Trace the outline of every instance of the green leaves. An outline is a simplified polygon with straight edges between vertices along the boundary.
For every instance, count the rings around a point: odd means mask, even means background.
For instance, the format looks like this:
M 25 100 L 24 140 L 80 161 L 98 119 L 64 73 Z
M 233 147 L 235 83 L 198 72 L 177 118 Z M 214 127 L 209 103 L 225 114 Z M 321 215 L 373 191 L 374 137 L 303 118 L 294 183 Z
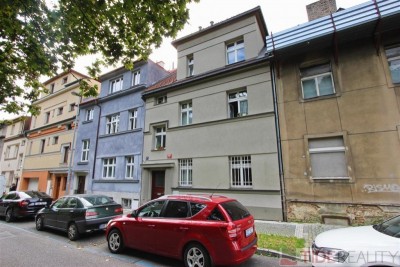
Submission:
M 16 1 L 12 0 L 2 0 L 2 6 L 0 10 L 0 63 L 0 110 L 17 114 L 23 111 L 34 113 L 39 111 L 31 103 L 37 100 L 39 93 L 43 88 L 38 81 L 41 76 L 55 76 L 59 72 L 73 68 L 77 58 L 84 55 L 95 54 L 103 57 L 88 68 L 90 75 L 94 78 L 98 76 L 102 66 L 123 62 L 128 67 L 133 67 L 132 62 L 138 59 L 146 59 L 150 55 L 152 46 L 159 47 L 164 37 L 174 37 L 184 26 L 189 17 L 187 4 L 196 0 L 173 0 L 169 1 L 149 0 L 61 0 L 57 1 L 35 0 Z M 81 83 L 82 96 L 95 96 L 97 91 L 86 84 Z M 12 97 L 20 98 L 25 100 L 19 102 L 13 101 Z

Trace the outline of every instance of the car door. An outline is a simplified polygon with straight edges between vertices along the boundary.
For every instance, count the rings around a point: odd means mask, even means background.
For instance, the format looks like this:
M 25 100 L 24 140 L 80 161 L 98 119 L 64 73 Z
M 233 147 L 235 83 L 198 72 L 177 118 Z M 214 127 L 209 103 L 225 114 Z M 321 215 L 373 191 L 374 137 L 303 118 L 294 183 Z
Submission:
M 8 207 L 11 205 L 12 207 L 12 204 L 17 196 L 16 192 L 11 192 L 13 193 L 9 193 L 2 197 L 2 201 L 0 203 L 0 214 L 5 215 L 6 212 Z
M 159 217 L 165 204 L 165 200 L 157 200 L 151 202 L 140 208 L 136 213 L 136 217 L 126 221 L 126 222 L 123 226 L 127 238 L 126 242 L 129 247 L 135 248 L 151 252 L 156 249 L 155 245 L 157 241 L 158 237 L 157 230 L 155 226 L 158 220 L 162 219 Z
M 67 197 L 65 202 L 62 205 L 58 211 L 57 216 L 57 224 L 58 228 L 66 230 L 70 221 L 74 221 L 74 217 L 75 217 L 78 206 L 79 200 L 75 197 Z
M 58 214 L 59 210 L 65 202 L 68 199 L 63 197 L 54 202 L 50 207 L 51 208 L 46 208 L 46 211 L 43 216 L 44 216 L 44 222 L 45 226 L 55 227 L 58 228 L 57 219 Z

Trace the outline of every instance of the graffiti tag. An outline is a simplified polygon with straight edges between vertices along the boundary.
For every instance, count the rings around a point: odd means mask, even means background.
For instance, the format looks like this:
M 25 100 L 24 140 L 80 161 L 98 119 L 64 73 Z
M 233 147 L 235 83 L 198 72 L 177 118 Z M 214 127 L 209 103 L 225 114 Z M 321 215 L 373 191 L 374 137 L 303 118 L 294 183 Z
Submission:
M 400 185 L 398 184 L 364 184 L 363 189 L 362 191 L 368 193 L 378 193 L 387 192 L 391 193 L 400 192 Z

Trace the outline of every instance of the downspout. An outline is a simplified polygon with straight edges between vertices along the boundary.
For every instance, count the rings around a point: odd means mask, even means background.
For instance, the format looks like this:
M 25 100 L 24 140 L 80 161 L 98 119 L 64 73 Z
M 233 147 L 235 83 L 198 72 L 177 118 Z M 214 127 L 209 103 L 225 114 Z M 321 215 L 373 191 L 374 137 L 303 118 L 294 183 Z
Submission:
M 96 134 L 94 154 L 94 162 L 92 172 L 92 186 L 91 191 L 94 191 L 92 190 L 93 186 L 93 181 L 95 177 L 96 164 L 97 160 L 97 151 L 99 135 L 100 121 L 101 117 L 101 113 L 102 109 L 101 110 L 101 105 L 98 104 L 98 100 L 97 98 L 95 104 L 99 109 L 99 111 L 98 122 Z
M 281 194 L 282 211 L 283 221 L 287 221 L 287 216 L 286 197 L 285 193 L 284 174 L 283 167 L 282 150 L 281 143 L 280 128 L 278 108 L 277 97 L 277 92 L 275 76 L 275 63 L 271 61 L 270 70 L 271 68 L 271 79 L 273 96 L 274 106 L 275 125 L 276 129 L 277 143 L 278 158 L 279 166 L 279 175 Z

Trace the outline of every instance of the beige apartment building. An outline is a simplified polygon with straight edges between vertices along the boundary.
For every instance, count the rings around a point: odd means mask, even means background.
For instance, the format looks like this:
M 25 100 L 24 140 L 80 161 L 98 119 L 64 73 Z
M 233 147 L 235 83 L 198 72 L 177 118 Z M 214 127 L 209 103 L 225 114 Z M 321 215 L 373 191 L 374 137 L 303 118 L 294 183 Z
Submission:
M 76 116 L 81 98 L 79 95 L 79 82 L 83 79 L 87 80 L 92 84 L 98 84 L 99 83 L 78 72 L 71 70 L 60 74 L 46 81 L 44 85 L 50 92 L 42 97 L 34 103 L 42 108 L 40 115 L 32 118 L 31 128 L 27 133 L 28 142 L 20 187 L 21 191 L 31 189 L 46 192 L 55 199 L 67 193 L 68 176 L 70 169 L 71 155 L 74 144 Z
M 173 42 L 178 52 L 178 68 L 166 79 L 147 89 L 143 94 L 146 112 L 145 119 L 141 203 L 165 194 L 192 193 L 217 194 L 235 198 L 245 205 L 257 219 L 282 220 L 282 213 L 275 117 L 269 60 L 265 55 L 265 38 L 267 30 L 261 9 L 258 7 L 218 23 L 212 24 L 208 27 Z
M 318 222 L 346 224 L 357 224 L 372 223 L 385 217 L 400 213 L 400 33 L 400 1 L 395 6 L 384 0 L 379 0 L 376 7 L 373 1 L 335 13 L 284 31 L 268 37 L 268 49 L 274 57 L 274 72 L 278 94 L 280 128 L 282 144 L 287 215 L 289 221 Z
M 3 147 L 1 151 L 0 149 L 1 154 L 0 163 L 0 173 L 5 179 L 5 186 L 4 191 L 8 192 L 10 188 L 13 183 L 18 187 L 22 174 L 22 169 L 25 152 L 25 149 L 27 140 L 25 136 L 25 132 L 29 129 L 31 120 L 31 118 L 22 116 L 12 120 L 8 123 L 4 125 L 4 130 Z

